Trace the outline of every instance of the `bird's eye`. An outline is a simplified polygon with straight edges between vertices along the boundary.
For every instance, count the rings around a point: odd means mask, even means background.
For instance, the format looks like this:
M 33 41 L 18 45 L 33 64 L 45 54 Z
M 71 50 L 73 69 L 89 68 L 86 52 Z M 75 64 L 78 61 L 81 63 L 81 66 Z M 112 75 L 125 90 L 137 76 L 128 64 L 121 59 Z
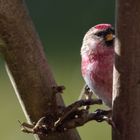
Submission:
M 105 33 L 102 31 L 103 32 L 98 32 L 93 35 L 95 35 L 99 37 L 104 36 Z

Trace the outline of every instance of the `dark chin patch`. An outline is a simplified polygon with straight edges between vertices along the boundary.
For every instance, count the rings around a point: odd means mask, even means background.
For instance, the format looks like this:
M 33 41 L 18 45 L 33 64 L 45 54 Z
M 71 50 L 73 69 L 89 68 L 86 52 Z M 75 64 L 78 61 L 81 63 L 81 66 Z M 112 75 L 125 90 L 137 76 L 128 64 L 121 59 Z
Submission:
M 110 40 L 112 41 L 106 41 L 105 43 L 107 47 L 113 47 L 114 41 L 115 40 Z

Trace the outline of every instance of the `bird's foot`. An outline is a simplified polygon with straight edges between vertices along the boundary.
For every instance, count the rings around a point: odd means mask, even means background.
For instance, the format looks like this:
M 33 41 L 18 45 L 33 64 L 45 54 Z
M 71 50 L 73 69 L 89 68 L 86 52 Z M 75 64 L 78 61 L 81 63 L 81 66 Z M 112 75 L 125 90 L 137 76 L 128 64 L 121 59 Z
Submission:
M 112 119 L 112 110 L 105 110 L 97 109 L 95 112 L 97 116 L 96 118 L 98 119 L 95 121 L 100 122 L 105 121 L 113 127 L 116 128 L 115 125 L 115 124 Z
M 88 86 L 89 85 L 85 85 L 81 94 L 85 96 L 83 97 L 87 100 L 93 99 L 92 98 L 93 92 L 91 90 Z M 84 109 L 89 110 L 90 109 L 90 105 L 86 105 L 85 107 L 84 105 Z

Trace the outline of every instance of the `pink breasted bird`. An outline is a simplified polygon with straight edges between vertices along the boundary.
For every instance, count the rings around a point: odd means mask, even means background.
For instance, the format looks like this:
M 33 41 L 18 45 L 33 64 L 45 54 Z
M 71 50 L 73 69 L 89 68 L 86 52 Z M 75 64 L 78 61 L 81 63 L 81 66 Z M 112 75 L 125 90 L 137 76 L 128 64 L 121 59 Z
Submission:
M 81 55 L 82 59 L 81 66 L 82 75 L 86 83 L 86 84 L 95 95 L 101 99 L 105 104 L 111 108 L 112 104 L 112 89 L 113 73 L 114 53 L 114 31 L 113 27 L 109 24 L 98 24 L 90 29 L 86 34 L 84 37 L 83 42 L 81 49 Z

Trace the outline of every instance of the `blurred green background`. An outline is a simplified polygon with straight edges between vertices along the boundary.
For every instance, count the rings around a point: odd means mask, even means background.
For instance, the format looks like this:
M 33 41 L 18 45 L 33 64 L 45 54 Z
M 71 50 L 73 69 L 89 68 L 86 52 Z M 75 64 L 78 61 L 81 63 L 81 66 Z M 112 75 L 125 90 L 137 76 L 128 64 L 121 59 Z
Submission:
M 94 25 L 100 23 L 110 23 L 114 25 L 114 18 L 115 0 L 52 0 L 44 0 L 40 1 L 30 0 L 26 0 L 27 6 L 34 23 L 37 31 L 43 43 L 47 58 L 52 69 L 56 80 L 58 84 L 67 86 L 65 92 L 63 95 L 65 102 L 67 105 L 71 103 L 76 100 L 79 96 L 80 91 L 83 86 L 84 82 L 81 76 L 80 67 L 80 49 L 83 37 L 87 30 Z M 31 134 L 25 134 L 20 131 L 20 125 L 18 122 L 19 119 L 21 122 L 25 121 L 25 118 L 19 104 L 10 82 L 4 68 L 4 63 L 2 59 L 0 61 L 0 106 L 1 110 L 0 119 L 0 134 L 1 140 L 35 140 Z M 87 124 L 82 127 L 78 128 L 78 130 L 83 140 L 111 140 L 111 130 L 110 126 L 105 123 L 97 123 L 93 121 Z M 101 106 L 95 106 L 98 108 Z

